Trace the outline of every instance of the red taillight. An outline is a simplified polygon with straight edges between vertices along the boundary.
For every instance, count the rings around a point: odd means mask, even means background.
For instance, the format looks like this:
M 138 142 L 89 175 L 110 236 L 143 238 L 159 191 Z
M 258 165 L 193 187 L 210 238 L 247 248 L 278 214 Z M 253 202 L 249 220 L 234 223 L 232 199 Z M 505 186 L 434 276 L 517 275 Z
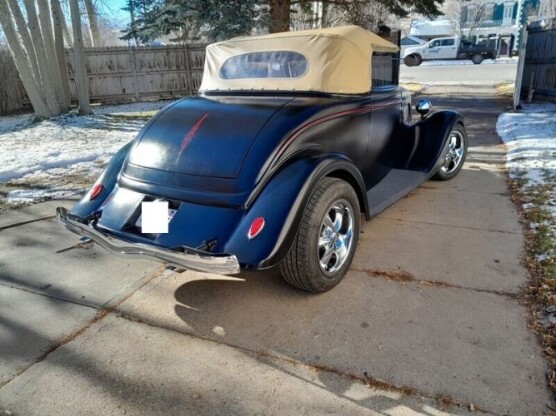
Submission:
M 90 201 L 96 199 L 103 190 L 104 188 L 102 184 L 95 184 L 91 189 L 89 193 L 89 197 Z
M 264 227 L 265 223 L 265 221 L 263 217 L 257 217 L 252 222 L 248 232 L 248 238 L 251 239 L 255 237 L 261 232 Z

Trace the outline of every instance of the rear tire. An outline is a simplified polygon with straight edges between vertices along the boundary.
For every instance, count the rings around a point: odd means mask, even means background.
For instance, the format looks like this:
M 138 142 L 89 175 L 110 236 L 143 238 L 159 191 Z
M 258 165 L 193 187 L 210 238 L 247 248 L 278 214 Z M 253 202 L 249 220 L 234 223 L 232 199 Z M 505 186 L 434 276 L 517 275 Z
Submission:
M 462 168 L 467 156 L 468 144 L 468 138 L 464 127 L 460 122 L 453 127 L 447 142 L 440 156 L 441 164 L 433 179 L 445 181 L 445 180 L 449 180 L 456 176 Z
M 358 198 L 353 188 L 346 182 L 338 178 L 325 177 L 317 185 L 312 192 L 302 217 L 296 237 L 286 257 L 280 264 L 280 269 L 282 276 L 286 282 L 295 287 L 310 292 L 323 292 L 329 290 L 338 284 L 344 277 L 352 261 L 357 245 L 360 229 L 361 216 Z
M 474 54 L 471 59 L 474 64 L 481 64 L 481 63 L 483 60 L 484 59 L 482 55 L 478 54 Z

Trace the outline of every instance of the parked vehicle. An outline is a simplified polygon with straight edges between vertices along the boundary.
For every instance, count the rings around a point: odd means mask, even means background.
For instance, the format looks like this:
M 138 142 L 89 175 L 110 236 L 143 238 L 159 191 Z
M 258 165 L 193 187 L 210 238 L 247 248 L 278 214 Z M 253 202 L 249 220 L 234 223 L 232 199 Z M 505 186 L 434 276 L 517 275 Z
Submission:
M 405 51 L 409 48 L 415 47 L 418 46 L 423 45 L 428 42 L 427 41 L 423 39 L 413 36 L 406 36 L 400 39 L 400 56 L 405 56 Z
M 406 48 L 403 55 L 404 62 L 406 66 L 419 66 L 423 61 L 430 60 L 434 60 L 471 59 L 474 64 L 479 64 L 485 59 L 495 59 L 497 55 L 497 49 L 483 45 L 474 45 L 470 43 L 461 41 L 459 37 L 444 37 L 432 39 L 427 43 L 420 46 Z
M 396 84 L 397 46 L 356 26 L 236 38 L 208 46 L 202 82 L 198 96 L 185 98 L 165 107 L 144 127 L 135 140 L 120 150 L 88 193 L 70 210 L 57 208 L 58 217 L 69 230 L 89 238 L 118 255 L 147 258 L 193 270 L 232 275 L 244 270 L 262 270 L 278 265 L 285 280 L 297 288 L 315 292 L 329 290 L 341 281 L 353 260 L 363 217 L 369 220 L 432 176 L 442 180 L 452 179 L 461 169 L 467 153 L 467 137 L 461 116 L 455 111 L 431 111 L 428 100 L 416 105 L 422 119 L 412 123 L 410 95 Z M 142 233 L 142 202 L 163 201 L 168 205 L 169 233 Z

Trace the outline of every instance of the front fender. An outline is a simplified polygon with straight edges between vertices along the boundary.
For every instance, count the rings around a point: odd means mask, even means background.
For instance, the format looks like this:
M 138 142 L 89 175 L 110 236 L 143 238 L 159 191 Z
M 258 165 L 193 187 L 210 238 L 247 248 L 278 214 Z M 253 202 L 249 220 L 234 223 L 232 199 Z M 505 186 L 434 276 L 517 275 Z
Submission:
M 291 161 L 273 176 L 249 207 L 236 229 L 228 241 L 223 251 L 235 254 L 245 269 L 263 269 L 271 267 L 279 263 L 288 252 L 296 235 L 302 215 L 312 191 L 320 179 L 326 176 L 333 176 L 342 178 L 351 184 L 360 198 L 360 204 L 365 213 L 369 213 L 366 203 L 364 183 L 360 173 L 350 160 L 341 154 L 325 154 L 317 156 L 306 157 Z M 264 217 L 265 225 L 261 233 L 252 239 L 248 239 L 248 231 L 253 220 L 258 217 Z
M 409 164 L 409 168 L 415 170 L 424 170 L 431 176 L 438 170 L 442 162 L 441 157 L 450 134 L 455 125 L 459 123 L 463 125 L 463 121 L 462 117 L 458 112 L 450 110 L 434 111 L 418 122 L 409 127 L 413 132 L 414 137 L 417 144 L 416 151 Z
M 88 192 L 82 197 L 80 201 L 71 208 L 71 213 L 79 217 L 86 218 L 90 217 L 93 213 L 97 211 L 112 191 L 117 183 L 118 177 L 124 162 L 133 143 L 133 140 L 120 149 L 111 159 L 104 170 L 95 183 L 96 184 L 103 184 L 103 189 L 97 198 L 92 201 L 90 201 Z

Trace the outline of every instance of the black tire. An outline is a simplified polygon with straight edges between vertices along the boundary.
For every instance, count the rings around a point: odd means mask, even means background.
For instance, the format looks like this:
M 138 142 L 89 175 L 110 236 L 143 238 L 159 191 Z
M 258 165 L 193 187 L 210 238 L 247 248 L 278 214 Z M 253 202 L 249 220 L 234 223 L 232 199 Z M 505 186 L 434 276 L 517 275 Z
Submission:
M 415 66 L 415 62 L 414 55 L 409 55 L 405 57 L 404 58 L 404 63 L 407 67 L 411 67 Z
M 317 185 L 312 192 L 302 217 L 297 234 L 291 247 L 285 258 L 280 264 L 280 269 L 282 276 L 286 282 L 295 287 L 310 292 L 323 292 L 329 290 L 335 286 L 342 280 L 350 266 L 356 249 L 360 230 L 361 215 L 358 198 L 353 188 L 346 182 L 338 178 L 325 177 Z M 336 231 L 326 225 L 326 216 L 331 220 L 330 214 L 335 206 L 347 208 L 339 221 L 334 221 L 334 226 L 338 222 L 339 227 L 334 236 L 327 233 Z M 343 242 L 347 240 L 343 232 L 347 233 L 351 223 L 351 234 L 349 244 Z M 320 242 L 329 237 L 329 249 Z M 345 253 L 336 254 L 336 250 L 341 251 L 342 245 L 347 246 Z M 326 261 L 327 265 L 324 270 L 321 265 L 321 260 Z M 331 251 L 335 252 L 325 260 L 326 254 Z M 351 211 L 351 222 L 349 217 Z
M 447 142 L 442 152 L 438 162 L 440 165 L 437 171 L 433 177 L 433 179 L 445 181 L 453 178 L 460 172 L 465 162 L 468 149 L 468 138 L 464 127 L 460 122 L 453 127 Z M 455 149 L 461 149 L 462 152 L 461 157 L 456 164 L 455 157 Z M 452 141 L 454 136 L 457 143 L 453 146 Z M 449 159 L 449 154 L 450 156 L 450 162 Z
M 474 64 L 481 64 L 484 58 L 483 57 L 481 54 L 474 54 L 471 59 Z
M 422 59 L 420 55 L 413 54 L 406 56 L 404 59 L 404 64 L 409 67 L 418 66 L 422 63 Z
M 419 55 L 414 55 L 415 59 L 415 66 L 420 66 L 423 60 L 421 56 Z

